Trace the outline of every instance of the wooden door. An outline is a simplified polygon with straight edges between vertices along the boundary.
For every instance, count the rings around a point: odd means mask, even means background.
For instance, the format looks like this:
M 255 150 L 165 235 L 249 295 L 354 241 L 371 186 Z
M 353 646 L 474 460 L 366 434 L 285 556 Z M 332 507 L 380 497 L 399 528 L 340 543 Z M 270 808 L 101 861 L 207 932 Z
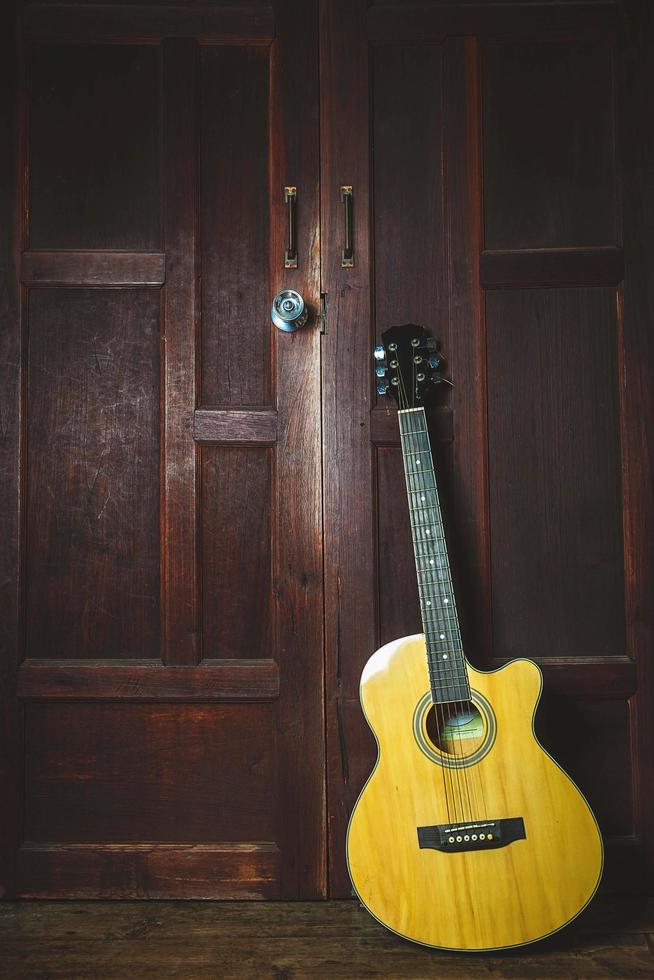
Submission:
M 19 10 L 20 57 L 17 61 L 8 24 L 2 82 L 8 125 L 4 147 L 19 146 L 18 158 L 2 152 L 3 228 L 14 228 L 2 261 L 2 464 L 3 732 L 12 752 L 2 773 L 3 842 L 1 879 L 4 894 L 33 897 L 318 897 L 325 888 L 319 331 L 316 320 L 295 335 L 275 332 L 268 316 L 273 294 L 285 285 L 300 290 L 314 310 L 318 305 L 318 125 L 316 8 L 305 0 L 282 0 L 271 4 L 157 6 L 27 4 Z M 298 268 L 285 268 L 286 184 L 298 187 Z
M 632 20 L 610 3 L 408 4 L 338 1 L 323 4 L 321 35 L 323 78 L 322 276 L 329 309 L 324 361 L 326 601 L 326 658 L 332 894 L 349 895 L 343 845 L 348 815 L 373 762 L 376 749 L 359 707 L 358 684 L 363 665 L 375 647 L 421 629 L 396 417 L 374 394 L 370 351 L 382 331 L 394 323 L 420 323 L 441 341 L 454 387 L 431 414 L 431 433 L 444 502 L 466 652 L 475 665 L 488 669 L 523 655 L 540 663 L 546 684 L 537 733 L 588 795 L 607 841 L 607 886 L 651 888 L 654 841 L 652 794 L 653 610 L 651 451 L 654 418 L 651 327 L 652 287 L 644 259 L 651 245 L 651 166 L 652 18 L 645 5 L 629 4 Z M 342 184 L 353 186 L 354 263 L 342 265 Z

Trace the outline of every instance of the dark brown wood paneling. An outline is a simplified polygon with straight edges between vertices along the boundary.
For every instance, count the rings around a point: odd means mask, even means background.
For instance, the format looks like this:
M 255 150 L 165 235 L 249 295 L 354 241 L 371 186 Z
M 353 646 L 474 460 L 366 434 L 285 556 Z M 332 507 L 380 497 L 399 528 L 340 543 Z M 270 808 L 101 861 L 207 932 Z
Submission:
M 237 705 L 205 705 L 54 702 L 26 704 L 25 837 L 26 842 L 105 843 L 152 842 L 239 842 L 276 840 L 277 802 L 272 731 L 275 704 Z
M 39 658 L 156 657 L 159 652 L 159 293 L 155 290 L 96 290 L 38 289 L 31 294 L 27 360 L 27 471 L 25 610 L 27 655 Z
M 483 47 L 485 247 L 489 249 L 536 248 L 540 247 L 614 245 L 616 234 L 613 116 L 612 56 L 610 44 L 536 42 L 523 44 L 487 43 Z
M 557 761 L 580 786 L 591 805 L 607 843 L 614 837 L 628 837 L 634 833 L 631 759 L 628 704 L 624 701 L 609 701 L 577 700 L 548 688 L 536 716 L 536 730 L 540 739 Z
M 483 287 L 520 287 L 586 285 L 618 285 L 622 280 L 624 273 L 623 250 L 619 248 L 609 246 L 581 249 L 531 249 L 484 251 L 480 257 L 480 276 Z
M 15 851 L 20 839 L 21 733 L 20 709 L 15 694 L 15 673 L 18 659 L 20 503 L 21 341 L 21 292 L 19 274 L 19 258 L 23 235 L 23 201 L 18 179 L 20 168 L 19 156 L 22 140 L 18 99 L 19 81 L 18 61 L 15 43 L 15 4 L 4 4 L 0 10 L 0 141 L 5 149 L 0 155 L 0 259 L 0 349 L 0 509 L 0 800 L 0 900 L 12 896 L 15 890 Z
M 275 661 L 269 659 L 231 660 L 215 660 L 203 660 L 201 668 L 180 666 L 166 667 L 154 662 L 122 664 L 94 662 L 88 665 L 75 661 L 26 661 L 21 665 L 18 675 L 18 696 L 27 700 L 112 700 L 133 701 L 156 700 L 196 702 L 235 701 L 259 701 L 274 700 L 279 694 L 279 670 Z
M 445 136 L 444 170 L 446 277 L 445 287 L 450 338 L 445 352 L 454 386 L 449 394 L 453 420 L 453 439 L 450 468 L 437 470 L 443 501 L 452 570 L 463 639 L 468 658 L 478 665 L 488 658 L 491 632 L 490 551 L 489 545 L 487 407 L 485 361 L 486 347 L 483 294 L 480 287 L 478 269 L 482 232 L 481 201 L 481 146 L 479 44 L 474 38 L 450 40 L 445 47 Z
M 121 45 L 106 46 L 42 45 L 34 47 L 30 80 L 30 249 L 156 249 L 160 244 L 159 193 L 159 49 L 155 46 Z
M 194 414 L 193 432 L 195 440 L 202 443 L 251 445 L 256 444 L 266 444 L 271 445 L 276 442 L 278 433 L 278 412 L 273 409 L 199 409 Z
M 654 648 L 654 494 L 654 329 L 654 278 L 652 274 L 651 252 L 654 239 L 654 186 L 652 180 L 654 161 L 654 7 L 645 0 L 630 0 L 624 5 L 632 21 L 626 36 L 620 81 L 622 183 L 624 215 L 625 277 L 623 289 L 618 298 L 619 327 L 622 350 L 620 360 L 623 464 L 625 549 L 628 559 L 626 574 L 627 637 L 629 654 L 636 659 L 639 689 L 632 703 L 632 741 L 634 750 L 636 829 L 643 842 L 648 876 L 647 887 L 651 890 L 654 873 L 654 666 L 652 656 Z
M 203 572 L 202 623 L 203 652 L 205 656 L 225 658 L 261 658 L 271 645 L 273 621 L 271 500 L 274 492 L 272 450 L 263 448 L 227 448 L 212 449 L 204 447 L 201 456 L 201 548 Z
M 499 656 L 541 656 L 618 655 L 625 654 L 625 629 L 617 379 L 617 350 L 613 291 L 599 289 L 496 291 L 487 296 L 489 449 L 494 651 Z
M 162 285 L 165 280 L 165 254 L 161 252 L 79 251 L 33 251 L 25 251 L 22 256 L 22 282 L 27 285 L 132 286 Z
M 84 845 L 66 844 L 24 844 L 18 853 L 18 872 L 23 898 L 62 897 L 84 899 L 108 898 L 113 899 L 137 898 L 272 899 L 279 897 L 280 851 L 274 843 L 254 843 L 190 844 L 110 844 Z
M 274 647 L 279 658 L 281 681 L 277 735 L 284 762 L 278 765 L 278 792 L 284 808 L 277 841 L 286 860 L 282 870 L 282 896 L 323 898 L 326 894 L 326 827 L 324 713 L 322 479 L 321 454 L 321 337 L 314 317 L 310 325 L 290 335 L 274 331 L 274 390 L 277 396 L 279 434 L 275 452 L 275 489 L 273 500 L 275 578 L 273 584 L 275 599 Z M 318 4 L 300 0 L 275 0 L 278 31 L 271 53 L 271 187 L 270 296 L 285 286 L 298 289 L 314 313 L 320 302 L 320 194 L 318 52 Z M 284 270 L 282 258 L 287 239 L 286 211 L 281 190 L 286 184 L 298 187 L 298 242 L 303 244 L 296 270 Z
M 202 304 L 201 359 L 201 405 L 247 406 L 268 405 L 271 399 L 270 348 L 271 326 L 269 313 L 272 297 L 269 285 L 269 175 L 268 152 L 269 100 L 269 48 L 256 46 L 202 47 L 200 95 L 201 100 L 200 179 Z M 272 189 L 273 194 L 282 195 L 283 185 Z M 299 208 L 306 188 L 299 187 Z M 301 260 L 306 263 L 306 251 Z
M 385 1 L 372 4 L 367 17 L 367 32 L 370 40 L 391 42 L 406 41 L 432 42 L 463 35 L 528 38 L 557 35 L 591 36 L 613 33 L 617 23 L 616 4 L 604 0 L 558 3 L 545 0 L 541 2 L 487 2 L 415 2 L 400 0 L 390 3 Z
M 361 727 L 359 718 L 346 711 L 346 702 L 357 698 L 360 669 L 376 645 L 377 619 L 373 571 L 376 567 L 375 518 L 373 509 L 374 463 L 370 435 L 370 417 L 373 389 L 371 355 L 373 340 L 370 287 L 369 100 L 369 50 L 364 31 L 365 4 L 339 0 L 321 4 L 320 26 L 321 48 L 321 202 L 322 288 L 328 292 L 328 324 L 323 346 L 323 438 L 325 585 L 325 621 L 329 798 L 330 892 L 336 898 L 352 894 L 345 862 L 345 836 L 347 820 L 360 784 L 352 779 L 348 755 L 357 756 Z M 354 269 L 342 269 L 343 219 L 339 188 L 343 183 L 354 186 Z
M 442 158 L 443 114 L 443 56 L 441 47 L 410 45 L 374 47 L 371 77 L 373 116 L 372 146 L 374 183 L 373 212 L 375 322 L 377 337 L 391 325 L 409 322 L 420 324 L 446 346 L 448 325 L 444 312 L 443 267 Z
M 484 954 L 483 962 L 404 941 L 382 927 L 359 902 L 112 902 L 19 902 L 5 904 L 0 921 L 3 963 L 7 976 L 101 977 L 105 980 L 122 980 L 131 974 L 146 980 L 178 975 L 201 978 L 286 976 L 335 980 L 371 977 L 381 980 L 436 977 L 440 980 L 466 980 L 487 974 L 497 980 L 568 980 L 572 977 L 631 980 L 651 977 L 654 967 L 651 935 L 654 930 L 654 901 L 641 896 L 597 896 L 588 911 L 552 942 L 533 944 L 512 955 L 502 951 Z
M 251 0 L 246 4 L 201 3 L 197 4 L 154 3 L 144 4 L 128 2 L 124 3 L 100 4 L 87 0 L 83 3 L 62 3 L 58 0 L 46 0 L 42 3 L 26 3 L 25 30 L 29 37 L 49 39 L 113 41 L 132 37 L 159 39 L 163 37 L 202 38 L 208 41 L 233 43 L 243 39 L 264 41 L 274 37 L 274 22 L 271 4 Z
M 399 447 L 377 450 L 378 536 L 378 599 L 380 644 L 385 643 L 402 636 L 422 632 L 415 565 L 411 540 L 411 532 L 401 451 Z
M 199 636 L 199 590 L 196 534 L 197 530 L 197 453 L 192 437 L 193 413 L 196 406 L 196 343 L 198 307 L 197 260 L 197 133 L 195 108 L 197 96 L 197 46 L 193 40 L 168 40 L 164 44 L 164 170 L 166 197 L 164 235 L 168 267 L 167 283 L 163 293 L 164 362 L 163 501 L 164 520 L 162 529 L 164 632 L 164 658 L 167 664 L 194 664 L 200 659 Z

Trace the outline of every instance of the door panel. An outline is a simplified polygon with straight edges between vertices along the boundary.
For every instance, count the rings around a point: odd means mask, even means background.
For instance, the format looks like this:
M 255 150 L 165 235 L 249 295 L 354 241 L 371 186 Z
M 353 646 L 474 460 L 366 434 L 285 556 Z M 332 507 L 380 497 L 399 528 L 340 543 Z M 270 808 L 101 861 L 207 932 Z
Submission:
M 608 42 L 553 42 L 546 39 L 542 42 L 520 43 L 484 41 L 482 52 L 484 96 L 483 107 L 485 248 L 504 249 L 613 245 L 616 238 L 616 222 L 612 45 Z
M 331 309 L 323 369 L 326 467 L 326 548 L 337 568 L 325 572 L 332 892 L 350 893 L 342 845 L 349 813 L 374 760 L 375 746 L 357 705 L 359 676 L 368 657 L 382 642 L 421 630 L 396 422 L 373 393 L 370 353 L 376 337 L 392 323 L 419 322 L 441 341 L 454 385 L 429 418 L 467 655 L 484 670 L 517 656 L 532 656 L 541 664 L 546 686 L 538 733 L 589 796 L 607 840 L 607 885 L 632 889 L 643 886 L 652 839 L 651 815 L 640 802 L 651 783 L 641 747 L 649 741 L 652 605 L 645 614 L 633 567 L 645 569 L 631 527 L 633 506 L 651 522 L 651 498 L 634 481 L 633 432 L 652 423 L 650 393 L 645 423 L 628 387 L 642 379 L 636 351 L 650 349 L 633 307 L 626 317 L 621 223 L 634 221 L 618 196 L 620 159 L 630 161 L 635 131 L 616 121 L 621 65 L 635 65 L 635 54 L 619 45 L 614 10 L 587 5 L 412 5 L 325 4 L 321 29 L 323 68 L 323 130 L 327 132 L 323 185 L 323 283 Z M 355 202 L 355 268 L 343 269 L 339 263 L 340 211 L 338 185 L 352 182 Z M 351 473 L 354 489 L 343 488 L 343 472 Z
M 205 219 L 201 226 L 202 324 L 201 405 L 271 406 L 271 333 L 268 312 L 271 299 L 269 284 L 269 100 L 270 46 L 202 47 L 200 53 L 201 134 L 200 139 L 200 210 Z
M 12 484 L 23 514 L 17 656 L 6 677 L 16 677 L 21 709 L 13 719 L 25 819 L 7 841 L 5 889 L 21 896 L 320 897 L 325 888 L 319 352 L 317 319 L 297 335 L 277 335 L 268 317 L 273 294 L 284 285 L 299 289 L 314 312 L 318 305 L 318 114 L 315 15 L 313 4 L 286 2 L 193 14 L 185 8 L 139 8 L 131 21 L 121 7 L 83 8 L 74 24 L 58 6 L 25 13 L 26 127 L 22 150 L 16 252 L 22 280 L 22 485 Z M 284 270 L 286 220 L 284 185 L 298 186 L 298 269 Z M 18 845 L 16 880 L 11 882 L 12 853 Z M 21 338 L 18 310 L 11 329 Z
M 614 289 L 595 287 L 570 289 L 497 290 L 488 293 L 486 307 L 489 467 L 494 646 L 510 656 L 564 657 L 625 656 L 623 532 L 621 514 L 619 407 L 615 375 L 617 347 Z
M 160 80 L 159 47 L 135 44 L 115 45 L 93 44 L 75 45 L 42 43 L 32 46 L 28 71 L 29 101 L 29 246 L 34 249 L 157 249 L 160 245 L 160 191 L 159 126 Z
M 38 659 L 156 657 L 160 641 L 159 529 L 160 327 L 159 291 L 154 289 L 45 289 L 32 290 L 27 327 L 26 428 L 27 491 L 25 497 L 25 656 Z

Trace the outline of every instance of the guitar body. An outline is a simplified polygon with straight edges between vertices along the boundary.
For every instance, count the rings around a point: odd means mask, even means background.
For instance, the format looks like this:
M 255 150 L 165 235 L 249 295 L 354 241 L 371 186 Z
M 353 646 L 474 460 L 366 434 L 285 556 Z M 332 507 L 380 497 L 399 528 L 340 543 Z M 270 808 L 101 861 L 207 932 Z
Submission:
M 361 683 L 361 704 L 378 743 L 378 761 L 356 804 L 348 827 L 347 856 L 351 880 L 361 901 L 380 922 L 403 937 L 430 946 L 454 950 L 477 951 L 513 947 L 535 941 L 560 929 L 587 905 L 600 882 L 603 860 L 602 842 L 594 816 L 576 785 L 542 748 L 534 735 L 533 718 L 541 692 L 541 672 L 531 661 L 517 660 L 494 672 L 480 672 L 467 665 L 476 719 L 462 726 L 463 735 L 447 735 L 446 706 L 431 706 L 423 635 L 394 640 L 376 652 L 365 667 Z M 433 712 L 441 710 L 442 729 Z M 417 828 L 424 828 L 421 847 Z M 428 845 L 441 841 L 444 849 Z

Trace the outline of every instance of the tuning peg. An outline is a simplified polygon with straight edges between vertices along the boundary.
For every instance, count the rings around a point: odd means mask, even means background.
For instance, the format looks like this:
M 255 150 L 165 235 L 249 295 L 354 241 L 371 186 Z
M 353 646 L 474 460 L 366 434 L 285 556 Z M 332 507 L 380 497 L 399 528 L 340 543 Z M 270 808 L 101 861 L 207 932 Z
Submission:
M 377 393 L 382 395 L 387 393 L 389 385 L 387 380 L 383 379 L 378 381 L 376 387 Z
M 386 358 L 386 353 L 385 349 L 383 345 L 377 345 L 374 349 L 374 359 L 379 362 L 385 362 Z
M 378 377 L 384 377 L 386 373 L 387 369 L 386 366 L 381 365 L 377 365 L 375 369 L 375 372 Z

